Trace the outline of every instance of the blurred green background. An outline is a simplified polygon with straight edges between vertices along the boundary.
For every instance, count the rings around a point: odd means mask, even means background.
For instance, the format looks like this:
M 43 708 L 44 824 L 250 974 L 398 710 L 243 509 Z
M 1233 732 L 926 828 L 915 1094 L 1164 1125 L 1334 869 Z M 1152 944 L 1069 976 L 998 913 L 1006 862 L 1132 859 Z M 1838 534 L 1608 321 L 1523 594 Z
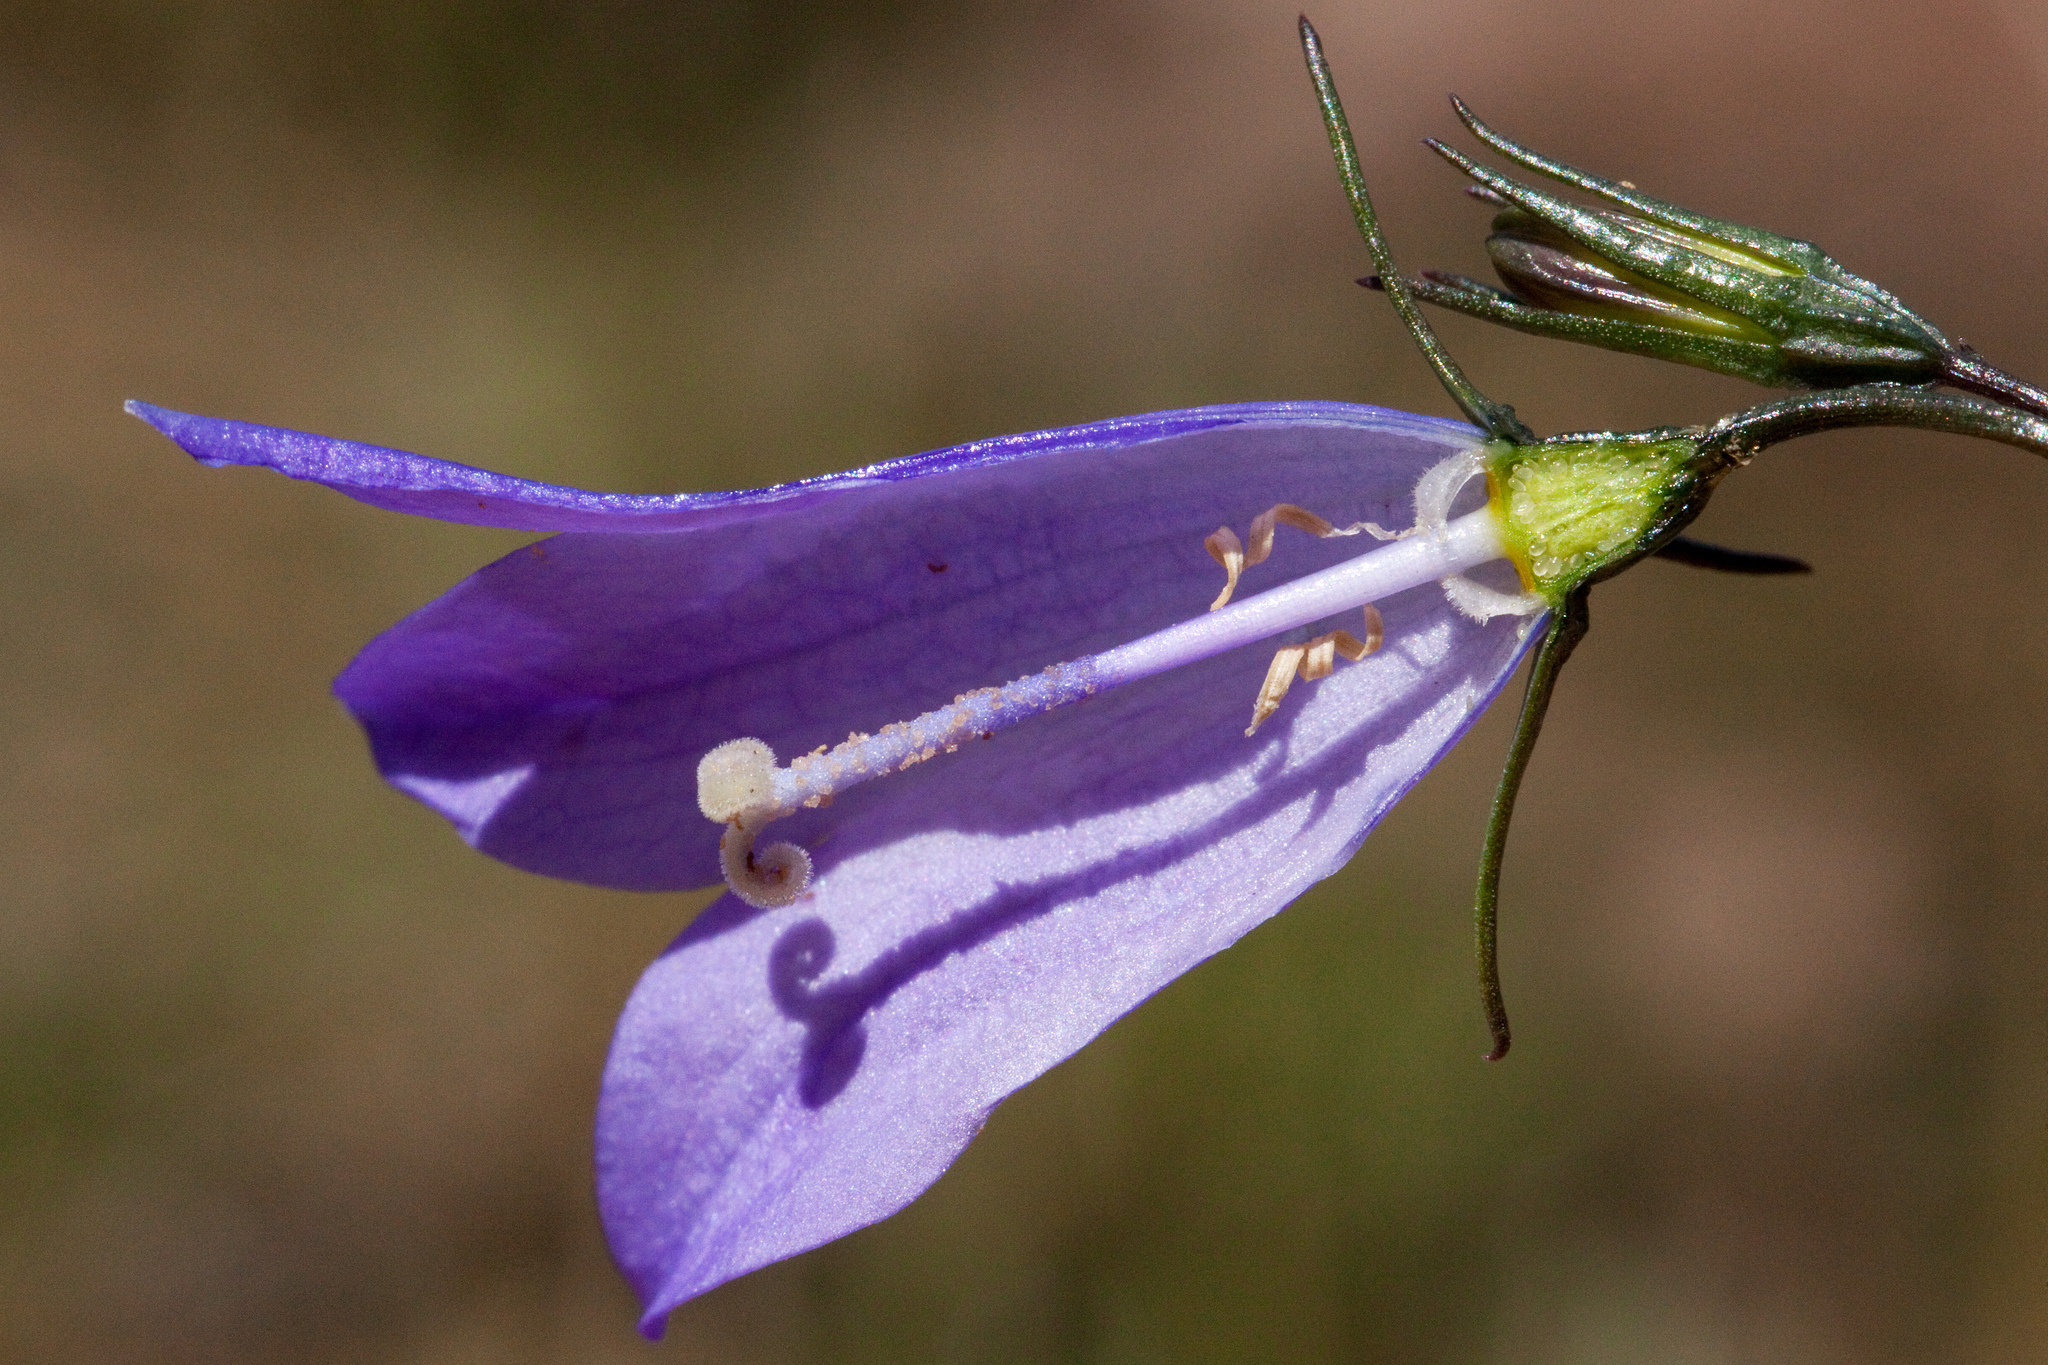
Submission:
M 588 1183 L 590 1113 L 612 1019 L 640 969 L 708 897 L 609 894 L 518 874 L 469 852 L 431 815 L 381 785 L 326 682 L 365 639 L 521 538 L 408 521 L 266 475 L 202 470 L 117 408 L 122 398 L 324 431 L 583 486 L 649 491 L 754 485 L 1004 432 L 1195 403 L 1312 396 L 1448 411 L 1363 274 L 1294 43 L 1295 0 L 785 3 L 13 0 L 0 6 L 0 620 L 0 1355 L 19 1361 L 398 1362 L 2037 1362 L 2048 1339 L 2048 537 L 2048 469 L 2004 448 L 1898 434 L 1838 434 L 1773 451 L 1725 487 L 1700 534 L 1814 561 L 1812 579 L 1744 582 L 1654 563 L 1601 590 L 1526 789 L 1506 882 L 1505 959 L 1517 1052 L 1483 1067 L 1465 907 L 1507 717 L 1492 715 L 1331 881 L 1004 1107 L 956 1169 L 903 1216 L 687 1305 L 650 1347 L 601 1244 Z M 2019 373 L 2048 378 L 2040 316 L 2048 26 L 2031 0 L 1343 0 L 1317 9 L 1396 248 L 1409 264 L 1482 272 L 1485 214 L 1415 139 L 1454 133 L 1448 89 L 1515 137 L 1691 206 L 1815 240 Z M 1752 400 L 1738 383 L 1448 322 L 1443 329 L 1478 378 L 1543 431 L 1703 419 Z

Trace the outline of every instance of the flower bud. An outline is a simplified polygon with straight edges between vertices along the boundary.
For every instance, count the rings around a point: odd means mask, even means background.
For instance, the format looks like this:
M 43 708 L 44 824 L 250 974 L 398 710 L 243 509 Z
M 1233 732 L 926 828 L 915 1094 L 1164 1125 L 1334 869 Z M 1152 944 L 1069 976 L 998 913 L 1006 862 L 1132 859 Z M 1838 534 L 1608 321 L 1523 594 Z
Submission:
M 1437 143 L 1429 144 L 1478 182 L 1474 192 L 1503 206 L 1486 245 L 1504 291 L 1465 277 L 1429 272 L 1410 286 L 1418 298 L 1521 330 L 1701 366 L 1777 387 L 1832 388 L 1872 382 L 1926 383 L 1940 380 L 1953 349 L 1942 334 L 1883 289 L 1847 271 L 1813 244 L 1694 214 L 1617 183 L 1551 161 L 1494 133 L 1454 99 L 1459 115 L 1479 139 L 1518 164 L 1607 201 L 1613 208 L 1587 208 L 1492 171 Z

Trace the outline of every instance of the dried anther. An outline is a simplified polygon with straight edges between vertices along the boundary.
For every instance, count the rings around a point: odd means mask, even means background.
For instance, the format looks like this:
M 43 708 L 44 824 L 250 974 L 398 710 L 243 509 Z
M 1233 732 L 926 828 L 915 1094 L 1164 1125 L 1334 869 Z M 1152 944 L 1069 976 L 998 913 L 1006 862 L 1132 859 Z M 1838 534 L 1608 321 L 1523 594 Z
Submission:
M 1304 644 L 1283 646 L 1276 651 L 1255 701 L 1252 722 L 1244 733 L 1250 737 L 1278 708 L 1298 674 L 1304 681 L 1318 681 L 1334 672 L 1335 657 L 1340 654 L 1349 661 L 1358 662 L 1379 648 L 1384 638 L 1383 620 L 1375 607 L 1368 603 L 1364 608 L 1367 636 L 1363 641 L 1343 629 L 1317 636 Z
M 1244 545 L 1228 526 L 1221 527 L 1204 540 L 1205 548 L 1226 571 L 1226 585 L 1210 606 L 1212 612 L 1231 602 L 1243 570 L 1263 562 L 1271 555 L 1276 526 L 1284 524 L 1320 538 L 1352 536 L 1364 531 L 1381 540 L 1399 539 L 1402 533 L 1389 532 L 1370 522 L 1360 522 L 1340 529 L 1325 518 L 1294 504 L 1277 504 L 1255 517 L 1251 524 L 1249 546 Z

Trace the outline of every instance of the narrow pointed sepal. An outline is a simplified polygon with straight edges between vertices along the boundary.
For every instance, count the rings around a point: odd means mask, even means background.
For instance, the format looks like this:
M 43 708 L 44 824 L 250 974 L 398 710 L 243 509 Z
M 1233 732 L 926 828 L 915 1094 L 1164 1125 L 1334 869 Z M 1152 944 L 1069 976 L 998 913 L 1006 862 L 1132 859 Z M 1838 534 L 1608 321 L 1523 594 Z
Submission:
M 1516 417 L 1513 408 L 1487 398 L 1453 360 L 1411 298 L 1406 282 L 1400 277 L 1367 190 L 1352 133 L 1319 38 L 1306 16 L 1299 18 L 1300 38 L 1343 186 L 1362 237 L 1377 271 L 1372 286 L 1383 290 L 1447 392 L 1471 422 L 1496 440 L 1520 443 L 1534 440 L 1534 434 Z
M 1520 786 L 1553 695 L 1558 673 L 1588 629 L 1587 589 L 1581 588 L 1572 594 L 1561 611 L 1553 616 L 1532 664 L 1516 730 L 1489 817 L 1475 897 L 1475 940 L 1482 1006 L 1491 1038 L 1491 1048 L 1484 1060 L 1497 1061 L 1507 1056 L 1513 1040 L 1502 989 L 1498 958 L 1498 911 L 1499 887 L 1507 836 Z

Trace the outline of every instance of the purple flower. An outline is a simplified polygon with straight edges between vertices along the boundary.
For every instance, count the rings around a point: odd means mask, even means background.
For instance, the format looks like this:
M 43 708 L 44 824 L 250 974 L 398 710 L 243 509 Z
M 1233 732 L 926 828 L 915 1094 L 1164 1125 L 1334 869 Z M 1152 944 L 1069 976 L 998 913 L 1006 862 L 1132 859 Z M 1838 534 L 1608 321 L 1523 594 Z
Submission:
M 625 1007 L 605 1075 L 596 1136 L 599 1198 L 613 1252 L 647 1306 L 642 1330 L 658 1335 L 670 1309 L 722 1282 L 890 1215 L 931 1185 L 1005 1096 L 1064 1059 L 1153 992 L 1233 941 L 1346 862 L 1372 825 L 1474 721 L 1536 638 L 1529 615 L 1474 619 L 1433 582 L 1499 550 L 1443 550 L 1473 519 L 1442 523 L 1482 439 L 1464 425 L 1340 403 L 1266 403 L 1164 413 L 992 440 L 769 489 L 661 497 L 603 495 L 541 485 L 378 447 L 130 405 L 203 463 L 263 465 L 382 507 L 458 522 L 562 533 L 495 562 L 373 641 L 336 681 L 388 781 L 443 814 L 472 845 L 521 868 L 612 886 L 659 891 L 719 882 L 723 836 L 736 884 L 769 883 L 716 901 L 648 970 Z M 1268 563 L 1245 569 L 1241 603 L 1209 614 L 1236 536 L 1204 539 L 1284 503 L 1336 522 L 1405 526 L 1436 499 L 1431 533 L 1392 543 L 1283 531 Z M 1384 646 L 1290 692 L 1255 735 L 1245 731 L 1277 647 L 1342 647 L 1377 597 Z M 741 796 L 699 795 L 699 762 L 721 743 L 752 738 L 786 758 L 840 743 L 851 732 L 878 732 L 864 749 L 740 775 Z M 754 861 L 752 833 L 768 820 L 809 869 Z M 1383 580 L 1338 602 L 1325 587 L 1371 560 Z

